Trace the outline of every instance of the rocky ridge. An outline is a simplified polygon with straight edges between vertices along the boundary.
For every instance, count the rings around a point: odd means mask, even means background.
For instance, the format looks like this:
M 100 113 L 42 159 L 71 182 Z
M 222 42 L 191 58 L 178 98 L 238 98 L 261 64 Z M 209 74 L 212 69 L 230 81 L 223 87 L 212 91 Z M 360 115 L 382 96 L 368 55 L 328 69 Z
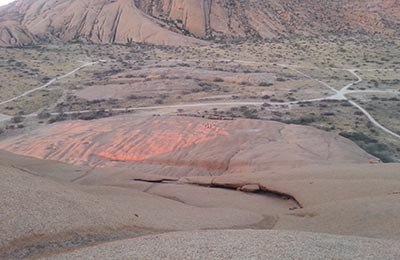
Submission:
M 346 1 L 342 0 L 328 1 L 316 1 L 308 0 L 299 2 L 294 0 L 282 2 L 274 0 L 262 1 L 246 1 L 225 0 L 221 1 L 203 0 L 81 0 L 18 0 L 14 3 L 0 9 L 0 45 L 23 45 L 52 40 L 66 41 L 85 41 L 97 43 L 120 43 L 141 42 L 165 45 L 192 45 L 205 44 L 201 39 L 221 40 L 234 39 L 254 39 L 296 35 L 318 35 L 326 33 L 361 33 L 391 35 L 399 35 L 400 8 L 396 0 L 378 1 L 374 0 L 362 1 Z

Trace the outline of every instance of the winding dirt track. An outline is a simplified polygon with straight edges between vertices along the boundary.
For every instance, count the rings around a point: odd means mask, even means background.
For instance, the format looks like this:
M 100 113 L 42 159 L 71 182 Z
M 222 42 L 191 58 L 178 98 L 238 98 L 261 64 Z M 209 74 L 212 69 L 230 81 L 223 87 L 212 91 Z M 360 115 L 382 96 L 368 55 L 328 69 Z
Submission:
M 372 123 L 377 127 L 389 134 L 400 139 L 400 135 L 394 132 L 380 124 L 370 113 L 359 104 L 353 101 L 348 99 L 347 94 L 362 93 L 375 93 L 396 94 L 400 94 L 400 92 L 391 90 L 386 91 L 378 90 L 368 90 L 350 91 L 349 88 L 356 84 L 360 83 L 364 80 L 356 73 L 358 69 L 341 69 L 347 71 L 353 75 L 357 78 L 357 80 L 345 86 L 339 91 L 335 89 L 329 85 L 304 73 L 303 73 L 296 69 L 288 67 L 292 70 L 296 72 L 322 84 L 337 94 L 333 95 L 325 98 L 315 99 L 315 101 L 328 100 L 345 100 L 362 112 L 368 119 Z M 305 102 L 303 101 L 297 101 L 296 103 Z M 288 66 L 282 65 L 286 67 Z
M 65 74 L 61 76 L 54 78 L 50 80 L 45 84 L 36 88 L 30 90 L 23 93 L 19 95 L 4 101 L 0 101 L 0 105 L 4 105 L 12 102 L 28 95 L 42 89 L 46 88 L 54 83 L 70 76 L 74 74 L 85 67 L 92 66 L 99 63 L 100 62 L 84 62 L 84 64 Z
M 268 104 L 274 106 L 289 106 L 309 102 L 317 102 L 327 100 L 344 100 L 348 102 L 363 113 L 367 117 L 370 122 L 383 131 L 395 137 L 400 139 L 400 135 L 382 125 L 365 109 L 359 104 L 349 99 L 346 95 L 349 94 L 372 93 L 395 94 L 400 94 L 400 92 L 395 90 L 348 90 L 354 85 L 362 82 L 364 80 L 355 72 L 360 71 L 395 71 L 390 69 L 358 69 L 328 68 L 308 67 L 283 64 L 275 64 L 249 61 L 239 60 L 234 60 L 234 62 L 245 64 L 255 64 L 279 66 L 285 68 L 287 68 L 309 79 L 317 82 L 324 86 L 335 94 L 328 96 L 319 98 L 293 101 L 289 102 L 218 102 L 196 103 L 169 105 L 125 108 L 113 108 L 105 111 L 112 112 L 128 112 L 135 111 L 158 110 L 171 109 L 194 108 L 207 107 L 211 106 L 216 107 L 243 106 L 251 105 L 256 106 L 260 106 L 264 104 Z M 305 73 L 299 70 L 302 68 L 313 68 L 331 70 L 340 70 L 349 72 L 358 79 L 338 90 L 328 84 Z M 70 76 L 83 68 L 97 64 L 104 61 L 99 61 L 95 62 L 85 62 L 83 65 L 64 75 L 53 79 L 41 86 L 26 92 L 20 95 L 4 101 L 0 102 L 0 106 L 6 104 L 28 95 L 34 92 L 45 88 L 58 81 Z M 89 113 L 94 111 L 88 110 L 83 110 L 79 111 L 74 111 L 64 112 L 63 114 L 70 115 Z M 229 60 L 222 60 L 224 59 L 216 61 L 208 60 L 203 60 L 203 62 L 229 62 Z M 0 117 L 0 123 L 10 119 L 9 117 Z M 26 117 L 36 117 L 38 113 L 32 113 Z M 54 116 L 62 114 L 61 113 L 50 113 Z M 176 61 L 184 62 L 183 60 L 171 60 Z M 193 60 L 184 60 L 187 62 L 191 62 Z
M 327 100 L 344 100 L 349 102 L 353 106 L 361 111 L 376 127 L 393 136 L 400 139 L 400 135 L 387 128 L 382 125 L 365 109 L 361 105 L 347 98 L 347 94 L 373 93 L 394 94 L 400 94 L 400 92 L 395 90 L 349 90 L 353 85 L 361 83 L 364 80 L 356 73 L 359 69 L 322 68 L 325 69 L 342 70 L 347 71 L 358 79 L 338 90 L 326 83 L 302 72 L 295 68 L 304 68 L 304 67 L 281 64 L 275 64 L 279 66 L 287 68 L 311 80 L 318 82 L 333 92 L 334 94 L 330 96 L 312 99 L 301 100 L 288 102 L 215 102 L 182 104 L 157 106 L 122 108 L 114 108 L 107 111 L 112 112 L 123 112 L 151 110 L 176 109 L 188 108 L 205 107 L 213 106 L 214 107 L 244 106 L 249 105 L 260 106 L 264 104 L 268 104 L 274 106 L 289 106 L 309 102 L 315 102 Z M 83 110 L 81 111 L 76 111 L 64 112 L 68 115 L 88 113 L 92 111 L 88 110 Z M 238 61 L 235 60 L 235 62 L 252 64 L 254 62 Z M 52 115 L 59 115 L 59 113 L 52 113 Z M 373 69 L 365 70 L 366 71 L 373 71 Z M 32 114 L 32 116 L 36 116 L 36 114 Z M 382 69 L 376 69 L 377 71 Z

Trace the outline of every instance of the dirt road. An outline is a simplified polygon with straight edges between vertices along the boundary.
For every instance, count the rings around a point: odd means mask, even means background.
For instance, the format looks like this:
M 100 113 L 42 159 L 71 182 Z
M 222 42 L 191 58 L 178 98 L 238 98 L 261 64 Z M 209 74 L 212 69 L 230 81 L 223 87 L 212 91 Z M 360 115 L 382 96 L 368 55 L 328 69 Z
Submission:
M 85 67 L 92 66 L 99 63 L 100 62 L 86 62 L 86 63 L 71 71 L 62 76 L 57 77 L 52 79 L 45 84 L 36 88 L 32 89 L 10 99 L 3 101 L 0 102 L 0 105 L 4 105 L 12 102 L 28 95 L 35 92 L 45 88 L 60 80 L 61 80 L 74 74 Z
M 395 90 L 348 90 L 353 86 L 364 81 L 357 73 L 357 71 L 371 71 L 374 69 L 360 69 L 354 68 L 350 69 L 336 68 L 317 68 L 321 69 L 340 70 L 347 71 L 357 79 L 338 90 L 330 85 L 299 70 L 306 67 L 284 64 L 275 64 L 255 62 L 251 61 L 235 60 L 234 62 L 245 64 L 256 64 L 271 65 L 289 69 L 311 80 L 315 81 L 331 91 L 333 95 L 318 98 L 301 100 L 286 102 L 247 102 L 243 101 L 231 102 L 207 102 L 156 106 L 140 107 L 120 108 L 115 108 L 105 111 L 114 112 L 149 111 L 156 111 L 172 109 L 176 109 L 210 107 L 222 107 L 245 106 L 261 106 L 265 104 L 273 106 L 288 106 L 295 105 L 307 102 L 317 102 L 327 100 L 342 100 L 346 101 L 359 110 L 377 127 L 387 133 L 395 137 L 400 138 L 400 135 L 387 128 L 382 125 L 365 109 L 360 105 L 347 97 L 348 94 L 377 93 L 390 94 L 400 94 L 400 92 Z M 0 105 L 6 104 L 39 90 L 47 87 L 57 81 L 65 78 L 86 67 L 94 65 L 105 61 L 100 61 L 96 62 L 88 62 L 68 73 L 60 77 L 54 78 L 42 86 L 35 88 L 20 95 L 0 103 Z M 62 114 L 71 115 L 89 113 L 94 111 L 88 110 L 84 110 L 80 111 L 71 111 L 65 112 Z M 0 116 L 0 122 L 8 120 L 10 119 L 5 116 Z M 37 112 L 26 116 L 29 117 L 33 117 L 37 116 Z M 213 62 L 228 62 L 228 60 L 218 60 Z M 56 112 L 50 114 L 54 116 L 60 115 L 61 114 Z M 184 60 L 187 62 L 191 62 L 191 60 Z M 177 61 L 184 62 L 183 60 L 175 60 Z

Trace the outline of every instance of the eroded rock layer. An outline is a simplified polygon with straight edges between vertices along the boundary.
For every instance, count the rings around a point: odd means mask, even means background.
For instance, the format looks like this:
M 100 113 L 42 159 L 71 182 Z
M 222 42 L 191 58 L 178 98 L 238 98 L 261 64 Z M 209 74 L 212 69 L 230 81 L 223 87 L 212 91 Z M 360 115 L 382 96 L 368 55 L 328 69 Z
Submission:
M 64 41 L 82 40 L 100 43 L 127 43 L 132 41 L 172 45 L 188 45 L 201 44 L 202 42 L 192 37 L 222 40 L 228 38 L 269 38 L 296 34 L 305 35 L 316 35 L 332 32 L 350 32 L 395 35 L 399 35 L 400 7 L 397 0 L 388 0 L 384 1 L 368 0 L 347 1 L 343 0 L 326 1 L 322 0 L 307 0 L 303 1 L 249 0 L 240 1 L 230 0 L 103 0 L 18 0 L 14 3 L 0 9 L 0 45 L 16 45 L 30 44 L 42 40 L 56 39 Z
M 0 43 L 4 45 L 29 44 L 37 41 L 41 39 L 46 41 L 56 39 L 64 41 L 84 40 L 96 43 L 127 43 L 132 41 L 166 45 L 191 45 L 200 44 L 201 42 L 174 32 L 165 28 L 165 24 L 150 17 L 137 9 L 133 1 L 129 0 L 117 0 L 113 1 L 105 0 L 65 0 L 61 1 L 57 0 L 30 0 L 26 1 L 18 1 L 0 10 Z

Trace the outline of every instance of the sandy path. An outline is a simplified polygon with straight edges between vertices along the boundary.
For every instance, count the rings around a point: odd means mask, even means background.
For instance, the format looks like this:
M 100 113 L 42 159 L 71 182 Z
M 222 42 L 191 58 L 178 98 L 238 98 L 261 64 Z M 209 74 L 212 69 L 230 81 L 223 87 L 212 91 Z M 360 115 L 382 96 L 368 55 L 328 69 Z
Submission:
M 345 100 L 349 102 L 353 106 L 362 112 L 368 119 L 371 123 L 385 132 L 395 137 L 400 139 L 400 135 L 387 128 L 382 125 L 365 109 L 357 103 L 351 100 L 346 96 L 347 94 L 364 93 L 373 93 L 396 94 L 400 94 L 400 92 L 392 90 L 386 90 L 388 91 L 380 90 L 358 90 L 356 91 L 348 90 L 354 85 L 362 82 L 364 80 L 356 73 L 358 69 L 342 69 L 347 71 L 357 78 L 357 80 L 345 86 L 341 89 L 339 91 L 332 87 L 328 84 L 312 77 L 296 69 L 290 67 L 288 68 L 308 78 L 318 82 L 325 86 L 337 94 L 324 98 L 316 99 L 313 101 L 330 100 Z M 303 101 L 296 101 L 296 103 L 305 102 Z M 287 67 L 287 65 L 278 65 L 281 66 Z
M 348 90 L 354 85 L 362 82 L 364 80 L 356 73 L 359 69 L 339 69 L 335 68 L 335 70 L 344 70 L 349 72 L 357 79 L 343 87 L 342 89 L 338 90 L 326 83 L 302 72 L 292 66 L 282 64 L 278 64 L 278 66 L 285 67 L 311 80 L 318 82 L 333 92 L 334 94 L 330 96 L 312 99 L 299 100 L 288 102 L 239 102 L 241 101 L 233 102 L 210 102 L 170 105 L 126 108 L 116 108 L 105 111 L 116 112 L 126 112 L 137 111 L 154 110 L 177 109 L 189 108 L 212 107 L 246 106 L 260 106 L 264 104 L 268 104 L 274 106 L 288 106 L 308 102 L 315 102 L 327 100 L 344 100 L 349 102 L 353 106 L 358 109 L 377 127 L 389 134 L 400 139 L 400 135 L 387 128 L 382 125 L 367 111 L 354 101 L 348 99 L 347 94 L 377 93 L 390 94 L 400 94 L 400 91 L 390 90 Z M 87 110 L 80 111 L 74 111 L 66 112 L 63 114 L 70 115 L 88 113 L 93 111 Z M 50 113 L 53 115 L 58 115 L 61 113 Z M 36 116 L 36 114 L 32 114 L 29 116 Z
M 357 71 L 389 70 L 390 69 L 360 69 L 354 68 L 350 69 L 336 68 L 305 67 L 293 65 L 281 64 L 274 64 L 250 61 L 238 60 L 234 60 L 234 62 L 245 64 L 258 64 L 278 66 L 283 68 L 287 68 L 309 79 L 317 82 L 333 92 L 332 96 L 286 102 L 210 102 L 155 106 L 123 108 L 115 108 L 105 111 L 114 112 L 149 111 L 154 110 L 154 111 L 174 109 L 210 107 L 250 106 L 260 106 L 266 104 L 273 106 L 289 106 L 307 102 L 317 102 L 327 100 L 343 100 L 347 101 L 353 106 L 359 110 L 377 127 L 389 134 L 400 139 L 400 135 L 387 128 L 382 125 L 370 114 L 362 106 L 351 100 L 345 95 L 350 94 L 375 93 L 388 94 L 400 94 L 400 92 L 395 90 L 348 90 L 353 86 L 363 81 L 363 80 L 357 73 Z M 305 73 L 299 70 L 302 68 L 310 68 L 323 69 L 340 70 L 349 72 L 358 79 L 338 90 L 328 84 Z M 20 95 L 0 103 L 0 105 L 6 104 L 39 90 L 47 87 L 57 81 L 65 78 L 88 66 L 91 66 L 106 61 L 101 61 L 97 62 L 88 62 L 68 73 L 60 77 L 54 78 L 42 86 L 35 88 Z M 94 112 L 90 110 L 83 110 L 79 111 L 74 111 L 64 112 L 64 114 L 69 115 L 81 114 Z M 232 62 L 232 60 L 201 60 L 204 62 Z M 1 116 L 0 114 L 0 123 L 9 120 L 9 117 Z M 198 61 L 196 60 L 169 60 L 169 62 L 173 61 L 186 62 Z M 37 116 L 37 113 L 32 113 L 26 117 L 33 117 Z M 60 113 L 50 113 L 54 116 L 60 115 Z
M 4 105 L 10 103 L 28 95 L 35 92 L 46 88 L 54 83 L 70 76 L 74 74 L 82 69 L 86 67 L 95 65 L 99 63 L 99 61 L 98 62 L 83 62 L 84 64 L 65 74 L 61 76 L 52 79 L 45 84 L 36 88 L 32 89 L 12 98 L 8 99 L 9 100 L 0 101 L 0 105 Z M 11 117 L 7 115 L 1 114 L 0 115 L 0 123 L 5 122 L 11 119 Z M 102 61 L 100 61 L 100 62 L 104 62 Z
M 28 95 L 37 91 L 45 88 L 49 86 L 58 81 L 68 77 L 74 74 L 80 70 L 86 67 L 94 65 L 100 63 L 98 62 L 86 62 L 86 63 L 71 71 L 62 76 L 57 77 L 52 79 L 45 84 L 36 88 L 32 89 L 10 99 L 3 101 L 0 102 L 0 105 L 4 105 L 12 102 Z

